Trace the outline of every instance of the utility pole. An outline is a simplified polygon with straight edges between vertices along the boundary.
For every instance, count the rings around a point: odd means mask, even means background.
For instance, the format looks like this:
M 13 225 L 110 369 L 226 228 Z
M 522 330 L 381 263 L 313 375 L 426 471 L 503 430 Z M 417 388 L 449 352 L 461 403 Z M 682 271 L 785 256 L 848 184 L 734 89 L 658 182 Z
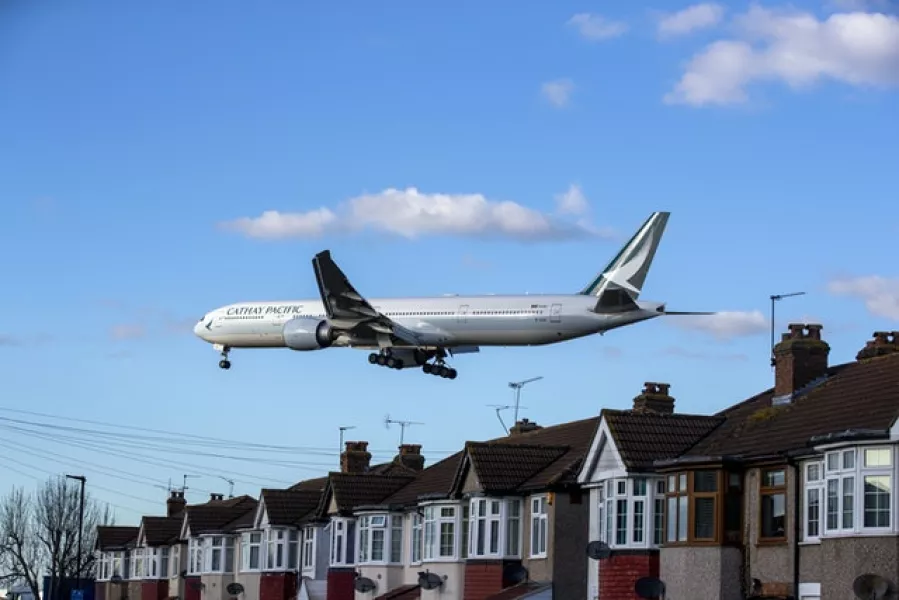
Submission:
M 79 516 L 78 523 L 78 537 L 77 571 L 76 582 L 77 598 L 80 600 L 83 596 L 81 589 L 82 552 L 82 535 L 83 525 L 84 503 L 84 495 L 86 479 L 84 475 L 68 475 L 67 473 L 66 478 L 76 480 L 80 482 Z M 75 600 L 75 593 L 73 596 L 73 600 Z
M 769 296 L 771 303 L 771 333 L 770 331 L 771 339 L 771 366 L 775 367 L 776 361 L 774 354 L 775 338 L 775 302 L 783 299 L 789 297 L 804 295 L 806 292 L 794 292 L 796 293 L 782 294 L 777 294 Z
M 539 376 L 530 379 L 518 382 L 509 382 L 509 387 L 515 389 L 514 419 L 513 425 L 517 424 L 520 405 L 520 392 L 522 387 L 527 384 L 536 381 L 543 379 L 543 376 Z

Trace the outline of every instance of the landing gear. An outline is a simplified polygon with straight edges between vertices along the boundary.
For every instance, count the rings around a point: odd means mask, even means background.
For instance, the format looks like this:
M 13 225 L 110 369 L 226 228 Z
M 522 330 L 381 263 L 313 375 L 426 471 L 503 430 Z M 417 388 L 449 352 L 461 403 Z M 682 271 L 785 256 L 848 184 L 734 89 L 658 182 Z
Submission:
M 224 370 L 230 369 L 231 363 L 229 359 L 229 355 L 230 349 L 229 347 L 223 347 L 221 350 L 221 354 L 222 358 L 219 362 L 219 367 Z
M 434 375 L 442 378 L 453 379 L 457 378 L 457 372 L 455 369 L 448 367 L 444 364 L 444 358 L 442 354 L 437 354 L 436 361 L 434 364 L 426 363 L 422 366 L 422 370 L 424 373 Z
M 373 353 L 369 354 L 368 359 L 370 364 L 377 364 L 377 365 L 399 370 L 403 368 L 405 364 L 403 360 L 395 357 L 388 353 L 383 352 L 381 353 Z

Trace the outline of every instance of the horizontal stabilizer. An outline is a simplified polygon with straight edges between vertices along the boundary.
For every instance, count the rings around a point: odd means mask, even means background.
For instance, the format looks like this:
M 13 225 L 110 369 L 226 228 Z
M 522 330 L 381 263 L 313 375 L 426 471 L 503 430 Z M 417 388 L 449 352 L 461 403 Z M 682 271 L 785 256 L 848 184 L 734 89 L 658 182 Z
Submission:
M 666 315 L 680 316 L 689 315 L 711 315 L 718 314 L 715 312 L 701 312 L 679 311 L 669 311 L 663 310 L 659 311 Z

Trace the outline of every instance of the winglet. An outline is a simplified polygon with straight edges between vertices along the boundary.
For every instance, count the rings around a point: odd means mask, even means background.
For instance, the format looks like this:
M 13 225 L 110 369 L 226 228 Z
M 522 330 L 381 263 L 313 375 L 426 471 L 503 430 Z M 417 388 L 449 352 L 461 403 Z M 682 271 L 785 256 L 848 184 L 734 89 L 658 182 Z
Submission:
M 637 308 L 636 301 L 640 294 L 650 267 L 671 213 L 658 211 L 652 214 L 600 274 L 578 293 L 585 295 L 591 295 L 598 298 L 595 310 L 599 312 L 614 312 L 624 310 L 632 310 Z

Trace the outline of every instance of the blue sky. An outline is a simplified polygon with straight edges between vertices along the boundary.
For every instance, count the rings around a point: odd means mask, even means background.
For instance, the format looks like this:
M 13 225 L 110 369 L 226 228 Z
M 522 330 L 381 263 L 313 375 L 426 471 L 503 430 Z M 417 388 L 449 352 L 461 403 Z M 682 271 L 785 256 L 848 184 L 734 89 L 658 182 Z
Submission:
M 164 483 L 191 473 L 189 499 L 228 489 L 221 473 L 243 494 L 320 474 L 337 464 L 338 426 L 352 424 L 351 438 L 369 440 L 377 460 L 393 456 L 400 430 L 383 426 L 384 416 L 424 422 L 407 430 L 406 440 L 421 442 L 431 463 L 470 440 L 503 434 L 490 405 L 511 401 L 508 382 L 543 375 L 522 392 L 523 415 L 546 425 L 595 415 L 602 407 L 626 408 L 646 380 L 670 382 L 679 412 L 713 412 L 770 386 L 768 295 L 804 290 L 808 294 L 779 304 L 777 332 L 795 320 L 823 322 L 833 362 L 850 361 L 875 329 L 899 329 L 899 276 L 891 250 L 899 233 L 895 178 L 899 133 L 899 22 L 891 2 L 725 4 L 552 2 L 523 7 L 513 2 L 268 3 L 256 7 L 206 0 L 133 4 L 112 2 L 40 3 L 5 1 L 0 31 L 0 239 L 6 293 L 0 296 L 0 420 L 4 444 L 0 482 L 30 486 L 51 473 L 83 471 L 94 496 L 117 505 L 120 522 L 163 511 Z M 654 209 L 673 213 L 642 297 L 667 301 L 669 309 L 730 311 L 702 321 L 671 317 L 552 347 L 491 349 L 457 359 L 455 381 L 371 367 L 363 352 L 234 351 L 231 371 L 219 371 L 216 352 L 190 334 L 190 326 L 208 310 L 235 301 L 317 297 L 310 257 L 326 247 L 365 296 L 578 291 Z M 75 422 L 75 418 L 232 440 L 212 451 L 162 434 L 134 445 L 128 430 Z M 568 236 L 577 221 L 598 234 Z M 514 202 L 513 211 L 495 210 L 494 202 Z M 291 447 L 249 449 L 243 442 Z

